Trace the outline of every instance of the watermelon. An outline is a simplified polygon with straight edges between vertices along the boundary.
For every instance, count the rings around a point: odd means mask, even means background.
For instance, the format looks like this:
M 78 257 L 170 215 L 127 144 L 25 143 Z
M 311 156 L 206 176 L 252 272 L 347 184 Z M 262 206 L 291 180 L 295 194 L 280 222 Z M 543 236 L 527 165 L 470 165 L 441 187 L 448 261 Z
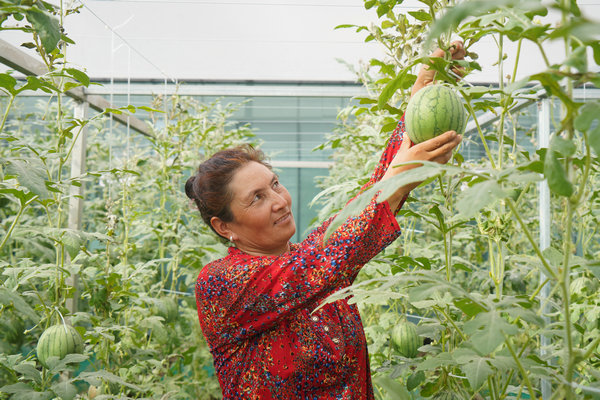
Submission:
M 165 319 L 165 322 L 171 322 L 175 320 L 178 315 L 178 305 L 176 301 L 172 298 L 164 298 L 157 301 L 157 314 Z
M 450 130 L 454 130 L 459 134 L 463 134 L 466 126 L 467 119 L 467 115 L 461 100 L 457 93 L 452 88 L 439 84 L 436 84 L 427 86 L 416 93 L 410 100 L 407 107 L 405 115 L 406 132 L 413 143 L 417 144 L 430 139 Z
M 45 330 L 40 337 L 37 344 L 37 351 L 38 359 L 43 366 L 47 367 L 46 361 L 54 355 L 60 359 L 71 353 L 83 353 L 83 339 L 76 329 L 69 325 L 58 324 L 50 327 Z
M 418 348 L 422 345 L 422 341 L 417 334 L 415 324 L 404 321 L 395 326 L 392 332 L 391 339 L 396 348 L 401 355 L 407 358 L 413 358 L 417 356 Z

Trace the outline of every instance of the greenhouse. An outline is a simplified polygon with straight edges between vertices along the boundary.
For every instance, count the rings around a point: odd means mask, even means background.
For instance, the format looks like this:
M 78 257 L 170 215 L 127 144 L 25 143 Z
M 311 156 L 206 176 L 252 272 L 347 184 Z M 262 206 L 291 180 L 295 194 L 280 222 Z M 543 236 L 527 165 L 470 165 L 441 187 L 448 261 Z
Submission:
M 0 0 L 0 399 L 600 399 L 600 0 L 177 0 L 102 0 L 50 1 Z

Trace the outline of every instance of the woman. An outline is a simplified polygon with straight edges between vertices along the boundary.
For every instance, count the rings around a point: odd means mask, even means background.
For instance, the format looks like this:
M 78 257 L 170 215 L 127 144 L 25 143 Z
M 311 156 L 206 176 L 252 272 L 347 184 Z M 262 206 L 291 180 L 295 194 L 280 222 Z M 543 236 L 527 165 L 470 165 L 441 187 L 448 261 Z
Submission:
M 221 151 L 201 164 L 197 173 L 186 182 L 186 194 L 196 202 L 203 219 L 215 233 L 231 242 L 227 256 L 206 265 L 199 274 L 196 287 L 197 308 L 201 326 L 214 359 L 215 368 L 225 399 L 373 399 L 366 340 L 357 307 L 342 299 L 312 312 L 329 295 L 352 284 L 361 267 L 401 234 L 395 215 L 408 194 L 417 184 L 400 187 L 387 201 L 376 203 L 377 194 L 359 216 L 350 218 L 323 244 L 323 235 L 332 219 L 325 222 L 300 243 L 292 244 L 288 242 L 295 232 L 295 224 L 291 209 L 291 198 L 259 151 L 246 147 Z M 406 161 L 423 160 L 446 163 L 462 137 L 451 131 L 413 147 L 404 132 L 404 123 L 400 121 L 383 154 L 380 163 L 366 187 L 416 166 L 387 167 Z M 422 67 L 411 94 L 433 81 L 434 72 Z M 457 42 L 452 50 L 454 59 L 464 58 L 462 43 Z M 442 56 L 439 48 L 431 56 Z

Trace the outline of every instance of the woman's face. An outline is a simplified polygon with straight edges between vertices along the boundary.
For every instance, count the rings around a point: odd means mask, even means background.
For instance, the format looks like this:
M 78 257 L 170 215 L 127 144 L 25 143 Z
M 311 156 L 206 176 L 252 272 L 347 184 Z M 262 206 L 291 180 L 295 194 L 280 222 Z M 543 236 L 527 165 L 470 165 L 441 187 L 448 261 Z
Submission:
M 291 210 L 291 196 L 285 187 L 281 185 L 276 174 L 262 164 L 255 162 L 250 162 L 238 169 L 229 185 L 229 189 L 233 195 L 230 206 L 233 216 L 233 221 L 224 224 L 230 233 L 226 237 L 233 236 L 233 240 L 239 249 L 249 254 L 256 255 L 279 255 L 289 250 L 288 245 L 290 239 L 294 234 L 296 230 L 295 222 Z

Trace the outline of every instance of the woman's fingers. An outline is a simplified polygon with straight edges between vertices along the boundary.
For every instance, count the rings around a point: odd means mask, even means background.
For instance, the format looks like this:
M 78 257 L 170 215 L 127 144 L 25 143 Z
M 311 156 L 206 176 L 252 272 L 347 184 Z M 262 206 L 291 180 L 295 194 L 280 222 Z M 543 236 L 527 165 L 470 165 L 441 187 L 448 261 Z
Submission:
M 450 142 L 446 143 L 440 147 L 430 152 L 430 156 L 434 159 L 444 155 L 449 154 L 451 155 L 453 150 L 459 144 L 461 140 L 460 136 L 457 137 Z
M 448 131 L 438 136 L 423 142 L 417 145 L 421 148 L 418 150 L 424 150 L 430 152 L 435 150 L 439 148 L 445 144 L 453 141 L 459 135 L 454 131 Z
M 452 59 L 459 60 L 463 60 L 466 55 L 466 51 L 464 48 L 462 41 L 453 41 L 450 46 L 449 50 L 452 56 Z

